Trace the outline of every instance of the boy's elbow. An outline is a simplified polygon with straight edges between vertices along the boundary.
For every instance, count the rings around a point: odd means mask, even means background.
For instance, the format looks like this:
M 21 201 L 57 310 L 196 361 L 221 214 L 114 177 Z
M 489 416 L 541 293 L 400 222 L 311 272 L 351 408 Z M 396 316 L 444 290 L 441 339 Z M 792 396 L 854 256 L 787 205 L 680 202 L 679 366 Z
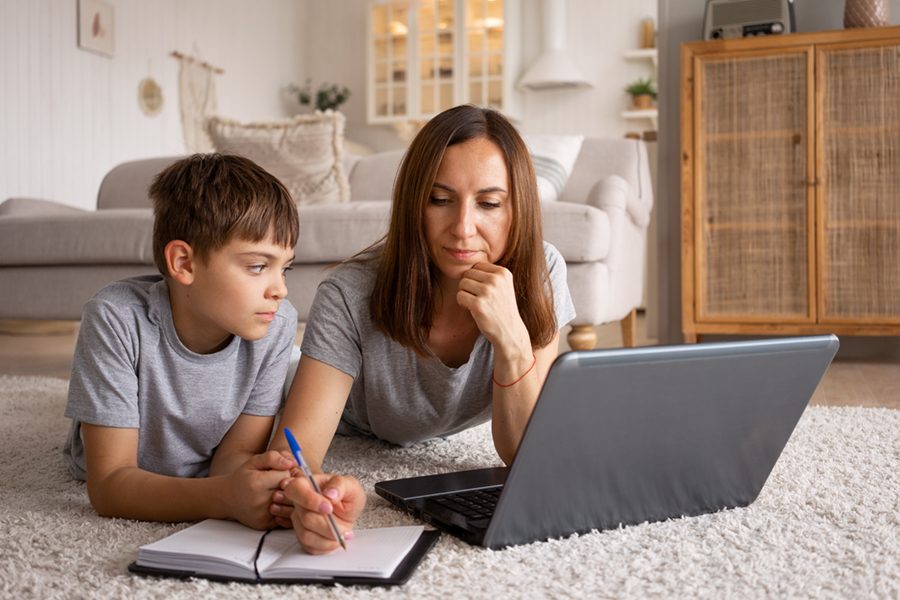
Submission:
M 88 476 L 87 485 L 87 492 L 90 503 L 99 516 L 110 518 L 119 517 L 127 517 L 111 486 L 105 480 L 97 481 Z
M 87 487 L 88 496 L 90 503 L 98 515 L 105 517 L 114 517 L 118 516 L 113 506 L 109 499 L 103 491 L 98 489 L 99 485 L 93 484 L 89 481 Z

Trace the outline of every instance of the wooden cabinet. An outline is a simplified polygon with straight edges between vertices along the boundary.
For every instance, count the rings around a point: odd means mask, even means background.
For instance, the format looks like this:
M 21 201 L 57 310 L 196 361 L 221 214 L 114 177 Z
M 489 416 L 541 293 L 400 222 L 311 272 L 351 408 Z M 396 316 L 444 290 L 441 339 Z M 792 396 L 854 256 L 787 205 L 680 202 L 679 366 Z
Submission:
M 444 110 L 465 102 L 497 109 L 516 119 L 521 115 L 521 95 L 513 86 L 520 67 L 519 56 L 520 9 L 518 0 L 372 0 L 369 7 L 367 101 L 369 123 L 388 123 L 427 119 Z
M 703 334 L 795 334 L 827 332 L 849 335 L 900 335 L 900 26 L 685 44 L 682 48 L 682 261 L 683 329 L 687 342 Z

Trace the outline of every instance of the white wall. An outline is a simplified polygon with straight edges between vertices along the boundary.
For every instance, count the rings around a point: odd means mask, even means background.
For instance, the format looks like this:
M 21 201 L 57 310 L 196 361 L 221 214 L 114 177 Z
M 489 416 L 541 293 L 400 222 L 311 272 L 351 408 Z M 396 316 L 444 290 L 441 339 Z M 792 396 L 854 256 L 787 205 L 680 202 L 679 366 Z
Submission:
M 640 39 L 640 22 L 645 16 L 656 17 L 656 0 L 567 0 L 567 50 L 587 78 L 594 83 L 594 89 L 561 91 L 525 91 L 523 120 L 518 124 L 523 131 L 531 133 L 582 133 L 588 135 L 620 137 L 627 131 L 651 128 L 651 122 L 627 122 L 619 116 L 629 103 L 623 88 L 634 79 L 652 74 L 651 64 L 625 60 L 622 54 L 638 47 Z M 351 87 L 351 99 L 341 109 L 347 116 L 347 137 L 378 150 L 402 147 L 404 143 L 390 126 L 368 126 L 365 119 L 366 0 L 342 0 L 338 2 L 311 2 L 308 7 L 309 20 L 307 54 L 309 58 L 308 73 L 316 86 L 321 82 L 338 83 Z M 525 68 L 529 66 L 541 49 L 540 0 L 521 0 L 523 15 L 522 49 Z
M 625 121 L 620 115 L 630 102 L 623 88 L 637 78 L 651 76 L 653 71 L 649 62 L 623 59 L 624 52 L 638 48 L 641 38 L 641 21 L 646 17 L 656 18 L 657 8 L 654 0 L 567 0 L 566 50 L 586 78 L 594 84 L 593 90 L 527 91 L 524 96 L 524 115 L 520 128 L 527 133 L 578 133 L 590 136 L 622 137 L 627 131 L 638 131 L 653 128 L 649 121 Z M 523 63 L 526 69 L 539 54 L 541 47 L 541 0 L 523 0 L 524 17 L 523 30 Z
M 0 200 L 15 196 L 41 197 L 92 209 L 100 181 L 110 167 L 126 160 L 184 152 L 178 106 L 178 61 L 168 55 L 173 49 L 197 55 L 227 72 L 217 77 L 219 113 L 243 120 L 279 118 L 296 112 L 297 106 L 286 102 L 279 90 L 289 82 L 301 83 L 310 75 L 316 85 L 324 81 L 349 85 L 353 95 L 343 108 L 348 118 L 347 137 L 380 150 L 404 145 L 392 127 L 365 124 L 366 0 L 315 1 L 305 0 L 110 0 L 115 10 L 115 57 L 107 58 L 76 47 L 76 0 L 1 0 L 0 5 L 0 159 Z M 594 86 L 593 90 L 525 92 L 522 131 L 549 132 L 618 136 L 629 130 L 650 128 L 650 122 L 625 122 L 619 115 L 628 102 L 622 88 L 633 79 L 649 74 L 649 65 L 625 60 L 622 53 L 639 45 L 641 18 L 656 15 L 654 1 L 568 0 L 568 51 Z M 523 0 L 523 55 L 526 67 L 540 52 L 540 0 Z M 137 83 L 151 76 L 162 86 L 165 104 L 161 115 L 146 117 L 137 106 Z
M 112 59 L 77 48 L 76 18 L 77 0 L 1 0 L 0 5 L 0 165 L 0 200 L 15 196 L 43 197 L 85 208 L 93 208 L 100 180 L 111 166 L 133 158 L 184 153 L 178 104 L 178 61 L 168 55 L 174 50 L 197 55 L 226 71 L 217 77 L 219 113 L 245 120 L 276 118 L 289 114 L 278 89 L 302 77 L 306 64 L 304 34 L 307 3 L 295 0 L 111 0 L 115 11 L 115 54 Z M 147 118 L 137 106 L 137 82 L 151 76 L 162 86 L 165 104 L 161 114 Z

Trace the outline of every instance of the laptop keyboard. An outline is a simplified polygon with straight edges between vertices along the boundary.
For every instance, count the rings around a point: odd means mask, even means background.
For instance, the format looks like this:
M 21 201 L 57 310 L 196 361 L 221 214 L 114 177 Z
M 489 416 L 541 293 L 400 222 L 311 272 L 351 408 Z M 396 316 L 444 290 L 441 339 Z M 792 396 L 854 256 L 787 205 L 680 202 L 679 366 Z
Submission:
M 470 519 L 491 518 L 503 487 L 485 489 L 468 491 L 430 498 L 450 510 L 464 515 Z

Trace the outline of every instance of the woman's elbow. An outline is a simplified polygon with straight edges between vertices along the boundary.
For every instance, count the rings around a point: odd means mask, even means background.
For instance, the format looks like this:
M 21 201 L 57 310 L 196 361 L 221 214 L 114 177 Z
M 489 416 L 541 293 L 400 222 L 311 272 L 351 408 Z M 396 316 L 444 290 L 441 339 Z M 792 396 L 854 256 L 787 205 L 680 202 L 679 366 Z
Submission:
M 508 444 L 499 443 L 496 439 L 494 442 L 495 449 L 504 466 L 510 466 L 515 458 L 517 447 L 512 447 Z

